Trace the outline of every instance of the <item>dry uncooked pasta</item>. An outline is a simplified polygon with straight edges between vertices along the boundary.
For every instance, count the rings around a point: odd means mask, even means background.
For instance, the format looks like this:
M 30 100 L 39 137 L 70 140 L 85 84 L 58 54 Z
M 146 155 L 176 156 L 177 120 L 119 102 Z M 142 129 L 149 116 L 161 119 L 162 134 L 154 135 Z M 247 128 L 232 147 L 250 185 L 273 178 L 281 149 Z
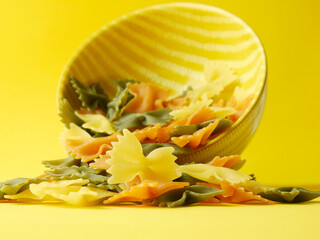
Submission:
M 178 165 L 176 161 L 178 154 L 188 154 L 205 146 L 212 140 L 231 127 L 250 105 L 251 97 L 241 99 L 231 95 L 237 91 L 237 78 L 231 70 L 219 65 L 218 70 L 205 72 L 209 82 L 201 82 L 197 88 L 187 88 L 179 95 L 171 95 L 171 90 L 149 83 L 123 80 L 116 82 L 117 93 L 110 99 L 97 84 L 85 86 L 72 77 L 70 81 L 81 102 L 79 109 L 72 110 L 67 100 L 63 99 L 61 113 L 64 118 L 65 130 L 60 139 L 68 157 L 64 159 L 42 162 L 48 169 L 37 178 L 18 178 L 0 183 L 0 202 L 33 202 L 42 203 L 55 202 L 81 206 L 101 204 L 141 204 L 146 206 L 175 207 L 197 204 L 206 204 L 242 203 L 254 201 L 266 204 L 277 202 L 298 202 L 307 201 L 320 196 L 320 192 L 306 190 L 299 188 L 269 188 L 256 181 L 253 175 L 248 175 L 238 171 L 245 162 L 239 155 L 225 156 L 212 156 L 212 160 L 207 163 L 195 163 Z

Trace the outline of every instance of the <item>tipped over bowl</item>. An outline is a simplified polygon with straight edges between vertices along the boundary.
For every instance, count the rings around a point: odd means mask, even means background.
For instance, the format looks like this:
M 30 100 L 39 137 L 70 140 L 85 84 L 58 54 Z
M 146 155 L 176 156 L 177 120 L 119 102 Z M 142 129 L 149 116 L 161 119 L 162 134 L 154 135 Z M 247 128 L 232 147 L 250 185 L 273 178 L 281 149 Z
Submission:
M 242 107 L 239 115 L 230 127 L 213 138 L 200 147 L 191 151 L 187 154 L 177 154 L 177 163 L 200 162 L 208 162 L 215 156 L 223 156 L 241 153 L 249 142 L 257 128 L 263 112 L 266 94 L 266 73 L 267 69 L 265 52 L 259 38 L 245 22 L 227 11 L 212 6 L 190 3 L 171 3 L 145 8 L 123 16 L 109 23 L 95 33 L 80 46 L 66 66 L 59 83 L 58 96 L 59 109 L 64 108 L 67 101 L 70 111 L 76 111 L 82 107 L 78 96 L 70 80 L 74 78 L 86 87 L 98 83 L 108 97 L 112 98 L 116 93 L 115 81 L 126 79 L 157 85 L 172 91 L 172 96 L 176 96 L 190 88 L 197 89 L 206 82 L 214 83 L 222 88 L 213 98 L 216 106 L 220 100 L 225 103 L 236 101 L 238 107 Z M 71 120 L 65 119 L 68 114 L 60 114 L 62 122 L 68 125 Z M 206 93 L 197 97 L 203 100 Z

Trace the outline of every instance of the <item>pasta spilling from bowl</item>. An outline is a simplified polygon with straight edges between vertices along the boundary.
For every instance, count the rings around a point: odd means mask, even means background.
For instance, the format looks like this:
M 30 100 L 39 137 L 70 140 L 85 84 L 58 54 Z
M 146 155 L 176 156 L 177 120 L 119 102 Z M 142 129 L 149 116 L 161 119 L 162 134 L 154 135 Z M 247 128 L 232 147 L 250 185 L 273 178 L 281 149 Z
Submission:
M 74 111 L 67 100 L 63 99 L 60 105 L 60 115 L 65 125 L 65 131 L 62 135 L 61 142 L 69 157 L 64 159 L 42 162 L 48 168 L 41 176 L 34 178 L 18 178 L 0 183 L 0 202 L 31 202 L 50 203 L 63 202 L 73 205 L 82 206 L 100 204 L 113 205 L 118 204 L 141 204 L 147 206 L 174 207 L 196 204 L 209 204 L 259 202 L 265 204 L 276 202 L 284 202 L 291 203 L 307 201 L 320 196 L 320 191 L 311 191 L 296 187 L 274 188 L 267 187 L 256 181 L 254 175 L 248 175 L 238 171 L 245 162 L 239 155 L 223 156 L 215 156 L 207 163 L 177 163 L 179 157 L 193 152 L 205 146 L 233 125 L 250 105 L 252 96 L 244 98 L 237 96 L 237 79 L 229 69 L 223 69 L 227 77 L 224 81 L 215 80 L 197 84 L 195 88 L 189 87 L 180 93 L 173 93 L 168 89 L 150 83 L 127 80 L 114 81 L 117 91 L 112 98 L 105 94 L 102 88 L 98 83 L 86 86 L 72 76 L 70 82 L 82 106 Z

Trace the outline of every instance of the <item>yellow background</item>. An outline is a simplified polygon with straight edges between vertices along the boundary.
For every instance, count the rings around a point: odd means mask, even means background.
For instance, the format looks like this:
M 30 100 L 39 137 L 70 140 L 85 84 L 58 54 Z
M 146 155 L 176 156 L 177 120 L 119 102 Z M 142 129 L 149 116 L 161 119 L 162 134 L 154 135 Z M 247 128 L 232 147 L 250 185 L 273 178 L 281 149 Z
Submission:
M 40 161 L 66 157 L 58 142 L 62 127 L 57 116 L 56 94 L 58 81 L 65 65 L 78 46 L 95 31 L 110 21 L 134 10 L 151 5 L 173 1 L 140 0 L 130 1 L 119 0 L 115 1 L 20 0 L 0 0 L 0 107 L 1 111 L 0 124 L 0 181 L 16 177 L 34 177 L 44 172 Z M 248 162 L 242 171 L 246 173 L 255 173 L 259 182 L 268 185 L 311 185 L 320 188 L 320 127 L 318 122 L 320 118 L 320 81 L 319 77 L 320 49 L 320 2 L 316 0 L 296 1 L 216 0 L 218 1 L 194 1 L 213 5 L 234 13 L 248 23 L 260 37 L 266 50 L 268 62 L 268 90 L 265 111 L 259 128 L 243 155 Z M 56 237 L 72 239 L 90 237 L 118 239 L 176 239 L 180 237 L 199 239 L 206 237 L 214 238 L 216 234 L 224 239 L 230 239 L 237 236 L 241 239 L 268 239 L 282 236 L 286 239 L 307 239 L 312 236 L 312 230 L 319 226 L 320 209 L 319 202 L 300 205 L 204 207 L 196 207 L 176 209 L 157 209 L 108 207 L 79 209 L 55 206 L 0 204 L 0 229 L 3 237 L 4 229 L 7 239 L 42 239 L 46 237 Z

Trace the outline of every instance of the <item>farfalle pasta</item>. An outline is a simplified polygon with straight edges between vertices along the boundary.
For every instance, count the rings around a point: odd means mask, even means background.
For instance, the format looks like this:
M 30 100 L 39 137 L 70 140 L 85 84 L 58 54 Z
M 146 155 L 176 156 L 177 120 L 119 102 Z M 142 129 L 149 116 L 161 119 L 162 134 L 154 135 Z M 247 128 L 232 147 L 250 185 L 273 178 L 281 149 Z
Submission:
M 133 186 L 119 193 L 104 201 L 104 204 L 109 204 L 123 202 L 141 202 L 141 203 L 147 200 L 154 199 L 162 195 L 167 192 L 178 189 L 181 189 L 187 186 L 189 186 L 189 183 L 185 182 L 159 182 L 150 180 L 146 180 L 144 181 L 143 181 L 139 184 Z
M 170 95 L 170 90 L 161 88 L 155 85 L 144 83 L 139 83 L 141 84 L 135 83 L 137 84 L 133 84 L 129 87 L 129 91 L 134 97 L 127 105 L 123 111 L 128 112 L 141 113 L 163 108 L 164 108 L 164 104 L 165 100 L 167 100 Z
M 116 193 L 110 191 L 102 190 L 102 189 L 83 186 L 89 183 L 89 180 L 76 179 L 78 180 L 66 180 L 47 182 L 46 181 L 38 184 L 30 184 L 29 188 L 24 191 L 14 195 L 6 195 L 6 198 L 11 199 L 29 201 L 57 202 L 65 202 L 74 205 L 83 206 L 93 204 L 101 199 L 115 195 Z
M 216 156 L 213 160 L 207 163 L 209 165 L 220 167 L 222 167 L 231 168 L 240 163 L 241 163 L 241 156 L 239 155 L 230 155 L 232 156 L 228 156 L 222 157 Z
M 224 180 L 225 181 L 222 181 L 220 185 L 216 185 L 208 183 L 197 183 L 198 185 L 203 186 L 212 187 L 220 189 L 225 193 L 221 194 L 214 199 L 208 199 L 206 202 L 208 203 L 213 201 L 211 200 L 215 200 L 212 202 L 229 203 L 242 203 L 252 201 L 257 201 L 259 202 L 271 204 L 272 202 L 267 199 L 262 197 L 259 195 L 249 191 L 242 187 L 236 185 Z
M 84 129 L 88 129 L 93 131 L 97 133 L 105 133 L 111 135 L 117 132 L 113 129 L 113 128 L 108 118 L 102 114 L 83 114 L 79 112 L 75 112 L 76 116 L 80 118 L 85 123 L 81 125 Z
M 183 135 L 179 137 L 173 137 L 171 138 L 174 143 L 181 147 L 188 146 L 194 149 L 198 147 L 200 145 L 204 145 L 209 137 L 215 129 L 219 123 L 219 120 L 218 120 L 213 123 L 210 123 L 207 127 L 201 128 L 203 129 L 198 130 L 191 135 Z
M 170 147 L 166 147 L 155 149 L 146 156 L 143 155 L 142 146 L 136 137 L 128 130 L 123 131 L 124 136 L 118 136 L 119 142 L 113 142 L 113 150 L 109 151 L 110 159 L 107 161 L 111 167 L 106 171 L 111 174 L 111 178 L 107 181 L 110 183 L 123 183 L 131 181 L 137 176 L 139 176 L 141 180 L 167 181 L 169 182 L 181 175 L 178 164 L 175 163 L 176 157 L 172 153 L 174 149 Z M 129 145 L 131 149 L 127 149 Z
M 62 143 L 64 148 L 70 155 L 82 160 L 84 162 L 88 162 L 97 158 L 101 155 L 105 153 L 112 148 L 111 142 L 117 141 L 117 135 L 115 134 L 108 136 L 101 137 L 97 138 L 91 137 L 92 136 L 79 127 L 71 123 L 70 125 L 70 129 L 66 129 L 65 133 L 62 137 Z
M 225 156 L 214 156 L 206 163 L 192 163 L 180 165 L 176 162 L 179 156 L 187 155 L 207 146 L 208 143 L 232 126 L 248 107 L 252 97 L 242 98 L 238 88 L 238 80 L 233 71 L 222 64 L 215 63 L 218 69 L 214 70 L 209 68 L 205 71 L 206 81 L 201 81 L 196 85 L 187 87 L 182 93 L 172 95 L 170 90 L 150 83 L 127 80 L 114 81 L 115 87 L 115 95 L 111 97 L 105 94 L 102 87 L 97 83 L 87 87 L 71 76 L 70 83 L 78 97 L 79 103 L 78 109 L 74 110 L 66 99 L 61 100 L 60 111 L 66 131 L 61 135 L 61 142 L 68 156 L 64 159 L 43 162 L 46 168 L 45 173 L 35 178 L 18 178 L 0 183 L 0 202 L 10 202 L 65 203 L 78 206 L 101 204 L 107 205 L 140 204 L 146 206 L 175 207 L 197 204 L 205 204 L 244 203 L 253 201 L 268 204 L 276 202 L 304 202 L 320 196 L 320 192 L 297 188 L 269 188 L 256 181 L 254 176 L 238 172 L 245 162 L 239 155 Z

